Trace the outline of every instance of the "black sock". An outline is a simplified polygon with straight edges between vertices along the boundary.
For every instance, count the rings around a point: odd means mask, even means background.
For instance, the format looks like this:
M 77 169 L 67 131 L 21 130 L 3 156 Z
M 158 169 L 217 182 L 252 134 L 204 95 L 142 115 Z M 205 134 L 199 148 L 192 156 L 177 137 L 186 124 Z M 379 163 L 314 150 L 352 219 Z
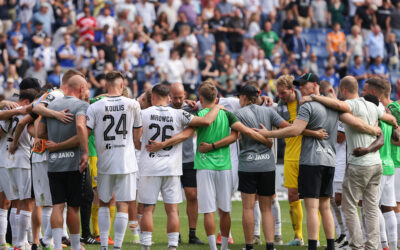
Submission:
M 253 244 L 246 244 L 246 250 L 253 250 Z
M 266 250 L 274 250 L 274 243 L 266 243 Z
M 189 233 L 189 238 L 197 237 L 196 236 L 196 228 L 190 228 Z
M 308 240 L 308 250 L 317 250 L 317 240 Z
M 326 250 L 334 250 L 335 248 L 334 239 L 327 239 L 327 246 Z

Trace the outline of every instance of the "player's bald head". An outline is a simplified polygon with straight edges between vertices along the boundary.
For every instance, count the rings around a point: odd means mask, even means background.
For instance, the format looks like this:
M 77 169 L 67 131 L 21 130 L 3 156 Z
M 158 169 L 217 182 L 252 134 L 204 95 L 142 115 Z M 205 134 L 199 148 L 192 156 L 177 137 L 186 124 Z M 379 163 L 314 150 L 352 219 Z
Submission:
M 183 84 L 179 83 L 173 83 L 170 88 L 170 95 L 173 96 L 180 95 L 184 95 L 184 88 Z
M 81 88 L 82 87 L 86 87 L 86 85 L 87 83 L 85 78 L 80 75 L 73 75 L 73 76 L 69 78 L 67 82 L 68 88 L 75 90 L 77 90 Z
M 170 93 L 171 103 L 174 108 L 182 108 L 185 98 L 185 91 L 183 85 L 180 83 L 175 83 L 171 85 L 170 89 Z

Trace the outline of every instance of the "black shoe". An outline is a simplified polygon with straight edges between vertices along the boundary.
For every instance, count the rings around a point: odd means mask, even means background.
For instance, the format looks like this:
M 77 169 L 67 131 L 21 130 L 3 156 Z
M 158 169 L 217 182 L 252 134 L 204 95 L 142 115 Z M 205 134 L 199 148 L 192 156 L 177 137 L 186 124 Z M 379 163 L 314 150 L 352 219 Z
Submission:
M 37 244 L 32 244 L 31 249 L 32 250 L 37 250 L 38 248 Z
M 339 248 L 344 248 L 350 244 L 348 243 L 350 242 L 346 241 L 341 245 L 340 244 Z
M 345 234 L 341 234 L 335 241 L 336 244 L 342 244 L 344 241 L 346 237 L 346 235 Z
M 70 247 L 71 245 L 70 239 L 69 239 L 66 237 L 62 237 L 62 244 L 66 245 Z
M 40 244 L 42 248 L 49 248 L 49 245 L 46 245 L 43 240 L 43 238 L 42 238 L 40 239 L 39 240 Z
M 182 242 L 181 235 L 179 233 L 179 237 L 178 242 L 180 245 Z
M 189 237 L 189 244 L 193 244 L 204 245 L 204 242 L 203 242 L 196 236 L 192 237 Z
M 94 236 L 90 235 L 84 238 L 81 238 L 81 243 L 92 245 L 100 245 L 100 242 L 96 240 L 98 239 L 94 238 Z

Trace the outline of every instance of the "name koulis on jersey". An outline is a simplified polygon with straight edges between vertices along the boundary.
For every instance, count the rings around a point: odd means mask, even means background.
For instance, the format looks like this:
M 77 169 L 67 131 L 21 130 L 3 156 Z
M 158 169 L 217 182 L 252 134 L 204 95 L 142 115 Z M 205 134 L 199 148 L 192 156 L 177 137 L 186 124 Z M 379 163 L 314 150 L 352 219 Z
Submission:
M 124 111 L 125 110 L 125 106 L 123 105 L 120 105 L 116 106 L 105 106 L 105 111 L 108 112 Z
M 68 152 L 64 152 L 54 153 L 50 153 L 49 158 L 50 156 L 50 159 L 54 161 L 54 160 L 58 159 L 69 158 L 73 158 L 75 155 L 76 154 L 72 151 Z
M 268 160 L 270 159 L 270 155 L 267 153 L 263 154 L 255 154 L 255 157 L 253 154 L 249 154 L 247 157 L 247 161 L 253 161 L 264 160 Z

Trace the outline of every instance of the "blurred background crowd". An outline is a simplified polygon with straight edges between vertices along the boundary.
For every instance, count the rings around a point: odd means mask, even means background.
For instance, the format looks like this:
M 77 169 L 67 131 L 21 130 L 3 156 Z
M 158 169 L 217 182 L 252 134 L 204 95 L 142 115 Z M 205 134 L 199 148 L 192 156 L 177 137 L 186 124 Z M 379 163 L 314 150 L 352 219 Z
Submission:
M 372 76 L 379 76 L 391 82 L 393 98 L 398 99 L 397 86 L 400 82 L 399 51 L 400 29 L 400 0 L 135 0 L 22 0 L 0 0 L 0 97 L 8 99 L 18 92 L 19 82 L 25 77 L 39 78 L 44 88 L 59 87 L 62 75 L 67 69 L 76 68 L 85 74 L 90 84 L 91 95 L 95 96 L 105 92 L 105 74 L 114 69 L 124 72 L 131 97 L 135 97 L 160 82 L 182 82 L 191 98 L 195 99 L 196 88 L 201 81 L 212 78 L 224 97 L 234 96 L 246 80 L 257 80 L 264 95 L 275 97 L 275 81 L 281 74 L 292 74 L 296 76 L 311 72 L 316 74 L 336 87 L 343 76 L 352 75 L 357 78 L 361 89 L 365 80 Z

